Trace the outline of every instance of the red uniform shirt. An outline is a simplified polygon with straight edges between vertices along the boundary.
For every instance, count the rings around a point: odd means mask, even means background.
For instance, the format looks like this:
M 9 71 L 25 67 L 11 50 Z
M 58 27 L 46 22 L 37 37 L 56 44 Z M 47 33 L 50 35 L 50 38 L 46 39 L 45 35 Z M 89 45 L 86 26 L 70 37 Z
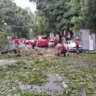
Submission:
M 80 44 L 80 40 L 76 40 L 76 45 L 79 45 Z
M 28 42 L 29 45 L 33 45 L 33 42 L 31 41 Z
M 15 44 L 18 44 L 16 45 L 20 44 L 19 39 L 17 38 L 14 40 Z
M 24 44 L 26 44 L 26 40 L 24 40 Z
M 54 39 L 53 43 L 54 41 L 54 44 L 56 44 L 58 43 L 58 39 Z
M 67 50 L 65 46 L 63 45 L 61 45 L 60 49 L 64 51 L 65 50 Z

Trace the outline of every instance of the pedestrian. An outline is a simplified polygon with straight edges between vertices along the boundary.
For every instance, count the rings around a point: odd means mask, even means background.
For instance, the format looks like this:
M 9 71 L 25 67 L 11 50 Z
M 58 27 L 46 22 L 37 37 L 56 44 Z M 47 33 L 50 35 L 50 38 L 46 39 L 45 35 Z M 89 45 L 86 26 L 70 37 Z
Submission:
M 5 49 L 10 50 L 14 48 L 14 42 L 11 36 L 9 37 L 7 37 L 7 45 Z
M 55 33 L 51 32 L 49 37 L 51 42 L 53 42 L 54 38 L 54 34 Z
M 15 48 L 18 52 L 19 49 L 20 41 L 17 36 L 16 36 L 14 40 L 15 46 Z
M 54 43 L 54 49 L 55 47 L 56 46 L 58 42 L 58 38 L 56 37 L 55 36 L 53 41 Z
M 67 36 L 66 31 L 64 28 L 62 32 L 64 38 L 66 38 L 66 34 Z
M 24 37 L 23 42 L 25 45 L 26 43 L 26 39 Z
M 56 34 L 56 37 L 59 43 L 59 34 Z
M 80 41 L 78 37 L 76 37 L 76 42 L 75 40 L 76 45 L 76 49 L 77 55 L 79 53 L 79 49 Z
M 70 33 L 71 39 L 72 39 L 74 35 L 71 29 Z
M 66 40 L 71 40 L 70 29 L 69 28 L 65 28 L 64 31 L 64 35 L 66 36 L 64 36 Z
M 59 36 L 59 43 L 63 42 L 62 41 L 62 39 L 63 35 L 61 30 L 60 29 Z
M 48 35 L 44 33 L 44 37 L 46 38 L 43 39 L 48 39 Z

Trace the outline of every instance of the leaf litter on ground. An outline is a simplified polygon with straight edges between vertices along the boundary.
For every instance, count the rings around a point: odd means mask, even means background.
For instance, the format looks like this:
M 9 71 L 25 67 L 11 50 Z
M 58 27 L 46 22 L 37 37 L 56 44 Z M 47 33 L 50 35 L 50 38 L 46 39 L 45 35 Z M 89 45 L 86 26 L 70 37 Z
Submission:
M 47 82 L 48 82 L 48 73 L 54 74 L 58 74 L 61 77 L 63 77 L 63 82 L 67 82 L 66 83 L 68 87 L 64 88 L 62 91 L 61 95 L 54 95 L 57 96 L 84 96 L 80 94 L 85 92 L 87 96 L 92 96 L 89 94 L 93 94 L 94 95 L 96 90 L 94 90 L 94 84 L 96 81 L 96 54 L 87 54 L 83 53 L 78 55 L 72 52 L 70 57 L 53 57 L 35 56 L 31 56 L 32 54 L 29 56 L 27 56 L 16 58 L 18 61 L 10 65 L 4 65 L 0 67 L 0 94 L 4 94 L 2 95 L 7 96 L 6 94 L 11 94 L 11 95 L 15 94 L 15 95 L 19 96 L 18 93 L 21 96 L 24 96 L 21 94 L 29 94 L 28 96 L 32 96 L 30 94 L 37 94 L 37 96 L 43 96 L 42 94 L 44 94 L 43 92 L 39 93 L 33 90 L 33 91 L 30 89 L 21 90 L 19 87 L 19 83 L 35 85 L 41 85 Z M 50 96 L 45 92 L 46 95 L 45 96 Z M 81 90 L 83 87 L 83 92 L 81 92 Z M 5 59 L 7 57 L 6 55 Z M 5 58 L 3 57 L 2 57 L 3 59 Z

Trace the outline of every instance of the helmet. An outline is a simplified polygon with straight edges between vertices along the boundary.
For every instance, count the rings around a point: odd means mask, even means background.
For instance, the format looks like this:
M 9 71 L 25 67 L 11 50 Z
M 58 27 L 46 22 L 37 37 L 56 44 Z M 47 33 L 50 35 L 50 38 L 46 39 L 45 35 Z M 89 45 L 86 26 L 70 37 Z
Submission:
M 77 39 L 79 39 L 78 35 L 76 38 Z

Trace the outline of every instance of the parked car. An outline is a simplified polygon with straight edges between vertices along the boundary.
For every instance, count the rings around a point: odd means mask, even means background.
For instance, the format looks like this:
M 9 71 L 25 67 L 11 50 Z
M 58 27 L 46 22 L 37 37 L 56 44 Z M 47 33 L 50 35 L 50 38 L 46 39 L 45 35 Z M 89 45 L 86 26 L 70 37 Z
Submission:
M 34 40 L 27 40 L 24 42 L 28 45 L 33 45 L 34 44 Z
M 53 41 L 49 41 L 48 43 L 48 47 L 53 47 L 54 46 L 54 42 Z
M 38 47 L 48 47 L 48 42 L 49 42 L 47 37 L 45 36 L 47 35 L 39 35 L 38 37 L 37 35 L 35 42 Z
M 75 40 L 69 40 L 64 43 L 64 45 L 68 48 L 66 49 L 70 52 L 76 52 L 76 45 Z M 79 44 L 79 52 L 82 52 L 83 50 L 83 46 L 82 48 L 81 44 Z

